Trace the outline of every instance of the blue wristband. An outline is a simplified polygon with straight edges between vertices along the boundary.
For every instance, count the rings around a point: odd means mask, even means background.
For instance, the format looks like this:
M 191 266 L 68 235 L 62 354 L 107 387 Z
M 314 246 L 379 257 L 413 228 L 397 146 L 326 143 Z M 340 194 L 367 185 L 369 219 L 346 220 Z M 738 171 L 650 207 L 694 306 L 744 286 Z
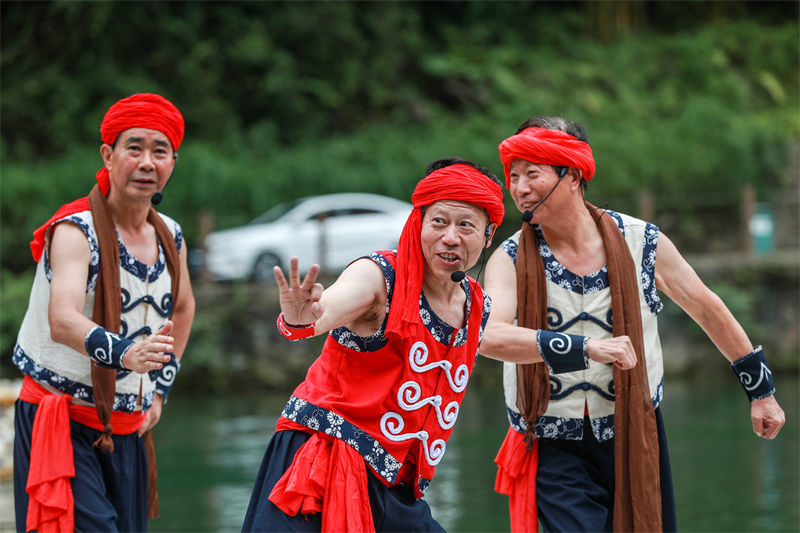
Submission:
M 772 373 L 769 368 L 764 354 L 762 346 L 758 346 L 753 351 L 741 358 L 731 364 L 733 370 L 751 401 L 762 399 L 771 395 L 775 392 L 775 389 L 772 377 Z
M 122 361 L 123 357 L 127 351 L 134 343 L 130 340 L 111 332 L 100 326 L 96 326 L 90 330 L 85 339 L 84 344 L 87 352 L 91 359 L 97 362 L 98 366 L 120 370 L 129 370 L 123 366 Z
M 551 374 L 557 374 L 588 369 L 589 363 L 586 347 L 589 337 L 567 334 L 544 330 L 538 330 L 537 337 L 537 343 L 541 356 L 550 369 Z
M 149 376 L 155 384 L 155 392 L 162 396 L 164 403 L 166 403 L 168 396 L 175 381 L 176 377 L 181 365 L 179 360 L 172 351 L 167 353 L 170 357 L 170 361 L 163 364 L 162 368 L 155 370 L 149 372 Z

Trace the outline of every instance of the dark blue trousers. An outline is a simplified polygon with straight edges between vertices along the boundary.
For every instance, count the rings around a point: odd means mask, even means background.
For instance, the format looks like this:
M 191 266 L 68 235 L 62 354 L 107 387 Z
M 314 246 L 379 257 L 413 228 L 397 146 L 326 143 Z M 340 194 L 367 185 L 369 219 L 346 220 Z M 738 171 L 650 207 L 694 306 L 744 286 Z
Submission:
M 282 532 L 319 532 L 321 528 L 321 513 L 289 516 L 268 500 L 269 494 L 291 464 L 298 449 L 310 438 L 309 434 L 299 431 L 279 431 L 274 434 L 268 446 L 257 477 L 242 528 L 243 532 L 259 531 Z M 369 500 L 376 532 L 444 532 L 443 528 L 432 517 L 429 506 L 424 500 L 415 498 L 411 489 L 407 487 L 386 487 L 364 464 L 367 471 Z
M 114 453 L 101 452 L 91 446 L 102 433 L 72 421 L 70 425 L 76 476 L 71 481 L 75 512 L 75 529 L 79 532 L 147 531 L 147 494 L 148 490 L 147 473 L 147 458 L 143 442 L 137 433 L 121 436 L 113 435 Z M 29 471 L 31 438 L 34 419 L 38 406 L 18 399 L 15 408 L 14 486 L 16 522 L 17 531 L 24 533 L 28 506 L 28 496 L 25 490 Z
M 587 417 L 584 421 L 583 439 L 579 441 L 539 439 L 539 460 L 536 481 L 537 507 L 539 520 L 545 532 L 613 531 L 613 501 L 615 481 L 614 439 L 598 443 L 591 430 L 591 424 Z M 656 409 L 659 450 L 660 482 L 662 505 L 662 524 L 664 532 L 673 532 L 677 530 L 672 479 L 663 422 L 660 409 Z

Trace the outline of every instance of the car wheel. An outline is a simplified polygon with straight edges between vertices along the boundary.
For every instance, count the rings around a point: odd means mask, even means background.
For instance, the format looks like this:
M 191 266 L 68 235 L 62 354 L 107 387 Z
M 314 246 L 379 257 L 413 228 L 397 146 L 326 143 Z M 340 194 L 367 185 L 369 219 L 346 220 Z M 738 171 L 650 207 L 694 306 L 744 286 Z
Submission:
M 267 252 L 259 255 L 254 264 L 251 276 L 251 281 L 262 283 L 274 283 L 274 277 L 273 268 L 276 266 L 282 267 L 281 262 L 279 257 L 272 253 Z

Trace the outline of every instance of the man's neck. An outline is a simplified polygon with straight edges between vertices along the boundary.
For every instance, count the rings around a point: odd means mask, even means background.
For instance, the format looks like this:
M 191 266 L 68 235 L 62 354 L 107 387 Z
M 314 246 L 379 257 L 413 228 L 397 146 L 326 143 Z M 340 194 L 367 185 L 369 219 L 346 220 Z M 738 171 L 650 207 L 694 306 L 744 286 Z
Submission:
M 542 226 L 544 237 L 557 260 L 564 266 L 572 272 L 579 275 L 587 275 L 597 271 L 605 265 L 606 260 L 602 236 L 591 214 L 582 203 L 579 208 L 574 209 L 569 216 L 564 216 L 556 223 L 552 225 Z
M 118 229 L 132 233 L 137 233 L 143 231 L 148 225 L 147 220 L 150 204 L 142 202 L 134 202 L 110 196 L 108 200 L 114 222 Z
M 463 326 L 464 318 L 464 313 L 465 293 L 461 287 L 461 283 L 456 283 L 449 279 L 444 280 L 432 279 L 429 277 L 423 279 L 422 288 L 428 303 L 439 318 L 454 327 L 459 328 Z

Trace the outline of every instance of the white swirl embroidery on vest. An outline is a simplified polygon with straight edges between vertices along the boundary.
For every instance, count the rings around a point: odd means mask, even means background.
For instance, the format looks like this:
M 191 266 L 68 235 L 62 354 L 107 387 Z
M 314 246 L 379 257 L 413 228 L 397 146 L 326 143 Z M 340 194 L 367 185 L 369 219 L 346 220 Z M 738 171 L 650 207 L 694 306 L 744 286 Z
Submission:
M 469 371 L 466 364 L 459 365 L 455 372 L 455 376 L 451 375 L 452 363 L 446 360 L 432 363 L 426 365 L 428 354 L 428 349 L 424 342 L 418 341 L 411 348 L 409 352 L 409 360 L 412 370 L 418 373 L 422 373 L 439 367 L 443 368 L 445 375 L 452 390 L 457 393 L 462 392 L 466 387 L 469 375 Z
M 383 434 L 389 439 L 396 442 L 412 439 L 418 439 L 422 441 L 426 460 L 431 466 L 436 466 L 442 458 L 445 452 L 446 444 L 443 439 L 436 439 L 428 446 L 429 433 L 423 430 L 412 433 L 402 433 L 404 425 L 404 420 L 398 413 L 388 412 L 382 416 L 380 423 L 380 427 Z
M 440 427 L 445 430 L 450 429 L 454 424 L 457 418 L 459 410 L 459 405 L 457 401 L 453 401 L 447 404 L 443 412 L 441 406 L 443 401 L 441 395 L 436 395 L 420 400 L 421 394 L 421 388 L 419 384 L 413 381 L 408 381 L 402 385 L 398 391 L 397 397 L 399 405 L 406 411 L 418 410 L 428 404 L 432 405 L 436 413 Z

